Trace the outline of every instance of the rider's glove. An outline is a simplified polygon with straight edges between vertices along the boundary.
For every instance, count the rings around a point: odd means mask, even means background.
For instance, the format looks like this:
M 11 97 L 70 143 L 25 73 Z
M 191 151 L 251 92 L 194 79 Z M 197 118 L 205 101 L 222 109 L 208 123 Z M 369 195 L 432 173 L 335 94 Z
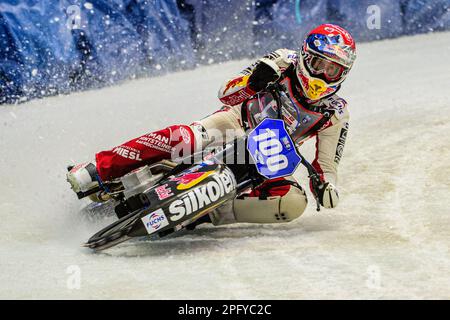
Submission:
M 275 62 L 267 58 L 261 58 L 249 78 L 248 82 L 248 86 L 252 91 L 258 92 L 266 88 L 270 83 L 274 82 L 279 79 L 281 75 L 281 71 Z
M 339 196 L 338 192 L 336 188 L 332 183 L 326 182 L 317 188 L 317 196 L 320 204 L 325 208 L 334 208 L 338 205 L 339 201 Z

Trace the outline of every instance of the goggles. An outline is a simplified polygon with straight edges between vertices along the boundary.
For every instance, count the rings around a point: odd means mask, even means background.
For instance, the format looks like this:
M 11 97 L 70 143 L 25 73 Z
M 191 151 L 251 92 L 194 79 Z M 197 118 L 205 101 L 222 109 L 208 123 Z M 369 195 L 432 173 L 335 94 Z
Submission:
M 339 80 L 343 74 L 346 68 L 338 64 L 314 55 L 310 55 L 306 62 L 307 62 L 309 68 L 312 74 L 317 75 L 323 75 L 325 81 L 331 82 Z

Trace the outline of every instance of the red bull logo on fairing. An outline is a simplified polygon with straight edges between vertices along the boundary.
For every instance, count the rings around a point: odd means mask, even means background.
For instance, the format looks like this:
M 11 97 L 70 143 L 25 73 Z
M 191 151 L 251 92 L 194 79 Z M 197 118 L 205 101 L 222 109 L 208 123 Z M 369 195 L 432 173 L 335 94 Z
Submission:
M 195 172 L 187 173 L 180 177 L 175 177 L 171 179 L 171 181 L 175 181 L 179 183 L 177 187 L 178 190 L 184 190 L 189 189 L 196 185 L 205 179 L 210 175 L 214 172 L 213 171 L 210 171 L 206 172 Z

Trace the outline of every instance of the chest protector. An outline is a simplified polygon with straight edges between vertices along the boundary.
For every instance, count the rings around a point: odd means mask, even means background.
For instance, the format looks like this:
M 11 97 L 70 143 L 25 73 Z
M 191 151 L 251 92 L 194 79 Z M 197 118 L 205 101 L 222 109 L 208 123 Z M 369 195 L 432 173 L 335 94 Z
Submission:
M 246 123 L 248 128 L 251 129 L 255 127 L 266 118 L 273 118 L 278 119 L 280 114 L 286 125 L 286 127 L 293 140 L 298 143 L 315 134 L 331 118 L 332 114 L 328 109 L 326 112 L 319 107 L 307 103 L 306 100 L 295 94 L 292 86 L 292 82 L 290 78 L 286 77 L 280 83 L 286 88 L 286 92 L 281 92 L 281 112 L 279 112 L 276 102 L 271 93 L 263 92 L 257 94 L 245 102 L 242 107 L 242 118 Z

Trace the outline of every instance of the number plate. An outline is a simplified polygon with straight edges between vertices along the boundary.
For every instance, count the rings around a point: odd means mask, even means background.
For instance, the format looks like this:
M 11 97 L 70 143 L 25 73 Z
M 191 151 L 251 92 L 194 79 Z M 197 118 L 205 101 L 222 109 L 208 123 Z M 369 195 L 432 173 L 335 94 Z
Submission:
M 249 133 L 247 144 L 247 148 L 255 163 L 258 171 L 261 175 L 269 179 L 279 178 L 292 175 L 296 170 L 302 159 L 298 154 L 294 144 L 286 129 L 283 121 L 279 119 L 274 119 L 266 118 L 253 130 Z

